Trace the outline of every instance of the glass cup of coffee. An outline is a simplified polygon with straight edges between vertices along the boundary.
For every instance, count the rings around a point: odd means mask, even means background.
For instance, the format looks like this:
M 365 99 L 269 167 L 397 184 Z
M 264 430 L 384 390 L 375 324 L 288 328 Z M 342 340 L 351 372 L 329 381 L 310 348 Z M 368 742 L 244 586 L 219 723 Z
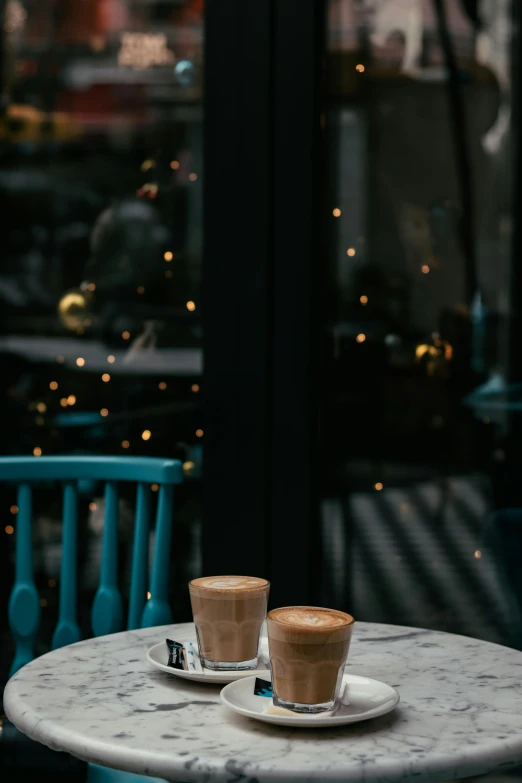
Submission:
M 226 575 L 228 576 L 200 577 L 189 582 L 189 590 L 202 667 L 214 670 L 235 670 L 256 669 L 258 662 L 258 651 L 261 628 L 266 616 L 267 603 L 270 585 L 267 580 L 255 577 Z
M 272 610 L 267 615 L 268 636 L 274 705 L 299 713 L 318 713 L 332 710 L 338 702 L 344 667 L 347 659 L 354 621 L 353 617 L 343 612 L 331 609 L 305 606 L 291 606 Z

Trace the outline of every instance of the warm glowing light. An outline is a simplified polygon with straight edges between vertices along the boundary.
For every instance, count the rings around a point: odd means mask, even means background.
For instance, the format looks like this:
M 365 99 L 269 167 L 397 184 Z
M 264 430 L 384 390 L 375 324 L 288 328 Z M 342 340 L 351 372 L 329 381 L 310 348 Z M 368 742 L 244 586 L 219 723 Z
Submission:
M 172 270 L 167 270 L 165 273 L 165 277 L 167 278 L 171 278 L 173 277 L 173 273 Z
M 5 527 L 5 532 L 8 536 L 9 535 L 13 534 L 14 530 L 13 526 L 12 525 L 8 525 L 6 526 Z
M 107 408 L 103 408 L 100 410 L 100 414 L 103 418 L 104 417 L 108 416 L 109 412 Z
M 151 592 L 147 592 L 147 600 L 150 600 L 151 596 Z
M 186 304 L 186 308 L 190 311 L 192 312 L 195 311 L 196 307 L 195 303 L 192 301 L 188 301 Z
M 137 287 L 137 293 L 141 295 L 142 294 L 144 294 L 145 290 L 144 286 L 141 286 L 141 285 Z
M 174 160 L 170 162 L 170 165 L 171 169 L 176 170 L 178 169 L 180 165 L 179 161 L 175 160 Z
M 123 440 L 121 444 L 122 448 L 124 449 L 128 449 L 130 446 L 130 442 L 127 440 Z
M 55 390 L 58 389 L 58 384 L 56 381 L 52 381 L 51 383 L 50 381 L 49 387 L 51 390 Z
M 430 272 L 430 268 L 428 264 L 427 266 L 426 264 L 421 266 L 421 270 L 423 274 L 427 274 Z
M 378 483 L 375 483 L 374 487 L 376 491 L 381 491 L 383 488 L 383 484 L 380 482 L 376 482 Z
M 106 383 L 110 381 L 111 377 L 109 373 L 103 373 L 101 377 L 102 381 Z
M 159 485 L 157 484 L 152 484 L 151 486 L 151 490 L 154 492 L 158 492 L 159 488 Z
M 166 251 L 164 254 L 164 259 L 167 263 L 168 262 L 172 261 L 173 257 L 173 253 L 170 251 Z
M 193 471 L 195 467 L 195 463 L 191 461 L 187 461 L 183 463 L 183 471 L 188 474 L 189 474 Z
M 10 508 L 10 513 L 14 515 L 15 515 L 18 513 L 18 509 L 19 510 L 17 505 L 12 505 Z
M 167 387 L 167 383 L 165 382 L 160 382 L 159 385 L 159 389 L 161 390 L 165 390 Z
M 363 343 L 366 339 L 366 335 L 362 333 L 361 333 L 356 336 L 356 341 L 359 343 Z
M 82 367 L 85 365 L 85 359 L 81 357 L 76 358 L 76 362 L 77 366 Z
M 334 208 L 332 212 L 333 216 L 337 218 L 341 216 L 341 210 L 338 208 Z
M 200 387 L 199 386 L 198 384 L 193 384 L 191 387 L 192 392 L 196 393 L 199 392 Z
M 130 339 L 130 332 L 126 330 L 122 332 L 122 339 L 126 340 Z
M 35 447 L 33 450 L 33 455 L 36 457 L 38 457 L 42 455 L 42 449 L 39 447 Z
M 56 587 L 56 580 L 52 579 L 49 579 L 48 582 L 48 586 L 52 588 Z
M 76 397 L 73 395 L 69 395 L 67 399 L 67 404 L 73 406 L 76 402 Z
M 68 403 L 67 398 L 61 398 L 60 401 L 60 405 L 63 407 L 67 407 Z
M 195 434 L 198 438 L 202 437 L 204 433 L 202 429 L 197 429 Z
M 97 505 L 96 502 L 93 501 L 89 503 L 89 508 L 91 511 L 95 511 L 97 509 Z
M 362 64 L 357 64 L 355 68 L 359 73 L 363 73 L 365 70 L 365 66 Z
M 366 295 L 362 295 L 360 298 L 360 303 L 364 305 L 366 305 L 368 302 L 368 298 Z
M 83 314 L 87 305 L 86 299 L 84 295 L 81 291 L 70 291 L 64 295 L 58 304 L 58 312 L 61 322 L 69 329 L 77 329 L 81 324 L 83 320 Z
M 59 355 L 58 357 L 57 355 L 56 361 L 59 363 L 64 363 L 64 357 L 63 355 Z
M 47 408 L 46 404 L 43 402 L 38 402 L 36 406 L 37 411 L 41 413 L 42 413 L 46 412 Z
M 151 431 L 149 430 L 144 430 L 141 435 L 141 436 L 144 441 L 148 441 L 151 437 Z
M 96 290 L 96 286 L 95 283 L 92 282 L 87 285 L 87 290 L 91 292 L 93 292 Z
M 482 554 L 480 550 L 476 550 L 474 553 L 474 557 L 477 559 L 479 559 L 481 558 Z
M 117 59 L 119 67 L 129 67 L 136 70 L 143 70 L 153 66 L 163 66 L 170 65 L 175 62 L 175 55 L 168 47 L 168 41 L 166 33 L 148 33 L 124 32 L 120 37 L 120 46 Z
M 353 248 L 348 248 L 346 252 L 349 257 L 352 257 L 356 255 L 356 250 Z
M 140 169 L 144 172 L 149 170 L 154 167 L 155 167 L 155 161 L 151 159 L 147 159 L 141 164 Z
M 435 357 L 439 355 L 438 349 L 434 346 L 426 344 L 420 344 L 415 348 L 416 359 L 420 360 L 427 352 L 430 356 Z
M 190 173 L 189 176 L 189 180 L 192 181 L 196 181 L 197 179 L 198 178 L 196 173 Z
M 107 362 L 112 364 L 113 363 L 117 360 L 116 359 L 114 355 L 109 355 L 107 358 Z

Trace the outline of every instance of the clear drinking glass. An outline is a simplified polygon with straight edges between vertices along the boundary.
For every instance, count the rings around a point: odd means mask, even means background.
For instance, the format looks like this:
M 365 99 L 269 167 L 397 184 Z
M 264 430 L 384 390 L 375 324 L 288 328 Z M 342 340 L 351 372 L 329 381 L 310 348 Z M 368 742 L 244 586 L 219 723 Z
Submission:
M 347 659 L 354 621 L 353 617 L 341 611 L 317 607 L 296 606 L 275 609 L 268 613 L 267 622 L 274 705 L 297 712 L 316 713 L 333 710 L 338 700 L 344 668 Z
M 233 670 L 256 669 L 258 661 L 258 651 L 261 628 L 265 619 L 270 583 L 265 579 L 254 577 L 226 575 L 228 576 L 203 577 L 192 580 L 189 584 L 190 596 L 199 649 L 201 664 L 208 669 L 221 670 Z

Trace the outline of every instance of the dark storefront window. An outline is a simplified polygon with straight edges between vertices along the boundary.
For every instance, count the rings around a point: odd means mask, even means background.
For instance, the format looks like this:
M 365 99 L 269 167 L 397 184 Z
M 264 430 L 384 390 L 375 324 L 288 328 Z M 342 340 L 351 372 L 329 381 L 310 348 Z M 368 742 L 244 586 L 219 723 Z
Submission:
M 328 603 L 342 602 L 363 619 L 438 628 L 512 644 L 507 598 L 487 542 L 493 512 L 522 503 L 510 447 L 517 431 L 516 387 L 508 389 L 512 375 L 509 361 L 513 192 L 511 4 L 392 0 L 382 3 L 330 0 L 328 7 L 328 92 L 325 126 L 328 165 L 325 205 L 327 224 L 323 237 L 329 264 L 329 375 L 325 384 L 321 452 L 324 480 L 322 516 L 326 564 L 323 599 Z
M 0 117 L 0 195 L 2 206 L 2 264 L 0 272 L 2 392 L 1 454 L 6 455 L 101 454 L 179 457 L 184 463 L 186 482 L 178 492 L 172 586 L 175 618 L 187 619 L 186 591 L 177 589 L 198 569 L 199 489 L 204 428 L 200 403 L 202 370 L 200 286 L 202 242 L 202 134 L 203 0 L 90 0 L 78 1 L 6 0 L 3 7 L 2 113 Z M 43 652 L 56 614 L 61 540 L 61 509 L 56 494 L 42 491 L 35 518 L 36 575 L 43 602 Z M 95 486 L 85 487 L 82 496 L 81 584 L 85 606 L 85 629 L 88 633 L 88 601 L 98 580 L 102 503 Z M 16 516 L 15 496 L 1 489 L 4 596 L 9 592 Z M 133 528 L 134 497 L 121 495 L 122 579 L 128 576 L 129 545 Z

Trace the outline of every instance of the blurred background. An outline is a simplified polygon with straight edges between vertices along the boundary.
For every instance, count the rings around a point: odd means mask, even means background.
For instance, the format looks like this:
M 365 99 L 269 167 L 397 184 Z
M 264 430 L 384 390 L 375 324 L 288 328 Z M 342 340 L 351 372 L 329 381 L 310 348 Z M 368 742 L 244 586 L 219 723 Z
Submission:
M 0 272 L 0 454 L 126 454 L 175 457 L 182 460 L 186 481 L 177 493 L 170 600 L 177 622 L 191 619 L 186 582 L 201 573 L 246 572 L 271 578 L 274 603 L 315 603 L 349 610 L 357 619 L 441 629 L 522 648 L 522 623 L 508 555 L 521 551 L 515 512 L 514 538 L 505 537 L 501 511 L 521 507 L 522 313 L 520 85 L 519 4 L 506 0 L 314 0 L 244 4 L 231 0 L 205 6 L 198 0 L 1 0 L 0 204 L 3 212 Z M 56 615 L 61 545 L 60 495 L 41 489 L 34 524 L 35 565 L 43 618 L 37 653 L 48 651 Z M 88 484 L 82 487 L 81 621 L 89 636 L 89 610 L 98 577 L 104 499 Z M 5 609 L 12 580 L 17 511 L 14 493 L 1 488 L 2 680 L 13 655 Z M 135 500 L 121 497 L 121 583 L 127 580 Z

